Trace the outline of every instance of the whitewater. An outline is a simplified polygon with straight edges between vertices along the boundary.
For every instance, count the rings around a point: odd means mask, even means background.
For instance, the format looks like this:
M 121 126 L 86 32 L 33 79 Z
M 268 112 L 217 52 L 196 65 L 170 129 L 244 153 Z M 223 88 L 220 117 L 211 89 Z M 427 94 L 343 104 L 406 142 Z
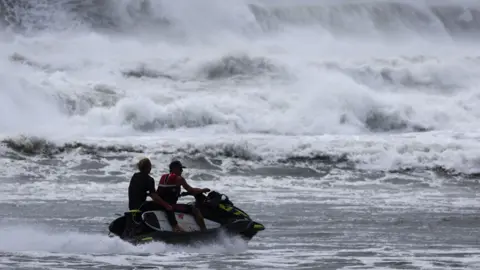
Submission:
M 479 225 L 480 125 L 480 4 L 476 1 L 329 1 L 206 0 L 202 1 L 130 0 L 0 0 L 0 269 L 384 269 L 480 269 Z M 172 159 L 179 159 L 187 166 L 185 177 L 193 187 L 205 187 L 227 194 L 232 201 L 267 228 L 248 243 L 236 238 L 221 238 L 217 243 L 186 246 L 157 243 L 134 247 L 107 235 L 107 224 L 127 208 L 127 188 L 137 160 L 147 155 L 153 162 L 152 176 L 158 181 Z

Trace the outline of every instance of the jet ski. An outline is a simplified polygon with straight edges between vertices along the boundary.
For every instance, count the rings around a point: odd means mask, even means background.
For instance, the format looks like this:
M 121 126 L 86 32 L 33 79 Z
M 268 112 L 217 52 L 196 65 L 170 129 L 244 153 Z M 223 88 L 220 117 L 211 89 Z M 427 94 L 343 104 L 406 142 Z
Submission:
M 113 237 L 117 236 L 123 240 L 131 243 L 135 245 L 153 241 L 158 241 L 177 244 L 182 243 L 190 243 L 199 241 L 203 242 L 216 239 L 219 234 L 239 236 L 248 241 L 252 239 L 258 232 L 266 229 L 263 225 L 252 220 L 249 215 L 233 204 L 226 195 L 214 191 L 210 191 L 207 195 L 201 194 L 195 195 L 195 201 L 190 203 L 200 210 L 204 218 L 207 230 L 202 232 L 197 224 L 193 215 L 188 213 L 174 212 L 178 223 L 186 232 L 173 232 L 172 228 L 167 219 L 165 212 L 161 210 L 149 211 L 131 210 L 116 219 L 109 224 L 109 235 Z M 192 195 L 187 192 L 183 192 L 180 196 L 185 196 Z

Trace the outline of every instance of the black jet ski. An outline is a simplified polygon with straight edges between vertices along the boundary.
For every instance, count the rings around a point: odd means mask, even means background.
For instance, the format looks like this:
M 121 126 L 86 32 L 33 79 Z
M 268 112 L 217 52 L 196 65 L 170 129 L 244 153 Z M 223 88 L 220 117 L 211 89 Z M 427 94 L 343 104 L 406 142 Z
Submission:
M 254 221 L 243 211 L 234 205 L 226 195 L 211 191 L 207 196 L 200 194 L 196 195 L 193 203 L 201 212 L 205 220 L 207 231 L 202 232 L 197 224 L 193 215 L 180 212 L 175 212 L 176 218 L 179 224 L 186 232 L 177 233 L 173 232 L 172 228 L 167 219 L 165 212 L 161 210 L 143 212 L 139 210 L 132 210 L 124 213 L 124 215 L 111 222 L 109 226 L 110 235 L 118 237 L 135 245 L 153 241 L 160 241 L 168 243 L 189 243 L 199 241 L 215 240 L 219 234 L 234 235 L 240 236 L 246 240 L 250 240 L 260 231 L 265 229 L 263 225 Z M 184 191 L 181 196 L 192 195 Z

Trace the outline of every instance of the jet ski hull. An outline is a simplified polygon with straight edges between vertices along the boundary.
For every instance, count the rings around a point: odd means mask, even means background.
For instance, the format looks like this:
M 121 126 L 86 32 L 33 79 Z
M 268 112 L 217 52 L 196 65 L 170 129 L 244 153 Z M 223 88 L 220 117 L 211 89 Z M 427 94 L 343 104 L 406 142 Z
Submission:
M 172 230 L 164 211 L 159 210 L 142 212 L 138 210 L 130 211 L 110 223 L 109 228 L 110 233 L 120 238 L 133 244 L 140 244 L 152 241 L 158 241 L 177 244 L 181 243 L 204 242 L 218 239 L 220 235 L 239 236 L 246 240 L 250 240 L 260 231 L 264 230 L 264 225 L 251 220 L 247 214 L 232 204 L 228 200 L 229 204 L 218 202 L 213 205 L 209 204 L 203 204 L 197 205 L 204 217 L 207 230 L 202 232 L 191 214 L 176 212 L 176 219 L 179 224 L 186 232 L 177 233 Z M 205 202 L 206 197 L 202 195 L 196 198 L 198 202 Z
M 110 232 L 126 241 L 136 245 L 146 243 L 153 241 L 159 241 L 171 244 L 189 244 L 195 242 L 204 242 L 215 241 L 221 236 L 239 236 L 248 241 L 254 237 L 263 226 L 253 221 L 247 220 L 237 220 L 231 223 L 222 225 L 215 228 L 207 228 L 207 230 L 202 232 L 198 230 L 179 233 L 168 230 L 156 230 L 149 227 L 146 222 L 141 222 L 133 234 L 124 233 L 130 213 L 126 213 L 126 215 L 118 218 L 110 224 Z

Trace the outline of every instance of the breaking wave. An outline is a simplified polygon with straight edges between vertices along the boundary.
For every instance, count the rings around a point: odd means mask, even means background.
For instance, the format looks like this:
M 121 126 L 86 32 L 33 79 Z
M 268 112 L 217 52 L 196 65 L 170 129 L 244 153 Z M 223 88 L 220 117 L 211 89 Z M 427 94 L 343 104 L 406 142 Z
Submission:
M 174 4 L 168 1 L 132 0 L 89 0 L 85 1 L 71 0 L 57 0 L 53 1 L 39 0 L 34 1 L 16 0 L 1 0 L 0 4 L 1 16 L 5 25 L 21 30 L 61 30 L 84 27 L 100 30 L 110 30 L 122 32 L 148 28 L 166 32 L 169 28 L 186 31 L 185 27 L 198 26 L 222 28 L 228 27 L 237 31 L 281 31 L 284 27 L 317 25 L 335 36 L 358 34 L 362 36 L 402 34 L 407 35 L 414 33 L 447 35 L 453 37 L 478 35 L 480 28 L 480 5 L 474 1 L 417 1 L 413 2 L 401 1 L 325 1 L 321 2 L 306 0 L 293 2 L 285 1 L 268 2 L 264 1 L 239 1 L 234 4 L 211 0 L 199 2 L 189 1 Z M 186 21 L 184 16 L 194 17 Z
M 385 153 L 373 153 L 350 151 L 346 145 L 337 152 L 310 144 L 298 145 L 290 151 L 280 152 L 275 149 L 258 149 L 258 144 L 245 142 L 193 143 L 189 143 L 177 145 L 166 143 L 157 149 L 150 149 L 146 146 L 121 144 L 104 145 L 77 142 L 58 144 L 43 139 L 32 137 L 20 137 L 13 139 L 6 139 L 1 142 L 3 146 L 0 156 L 20 160 L 29 160 L 42 163 L 43 160 L 70 158 L 74 155 L 81 160 L 90 160 L 115 159 L 129 163 L 133 158 L 147 154 L 158 157 L 167 157 L 164 162 L 170 159 L 178 158 L 196 164 L 200 170 L 206 168 L 210 169 L 228 166 L 230 171 L 246 171 L 261 167 L 297 167 L 310 168 L 316 170 L 344 169 L 371 172 L 373 167 L 363 165 L 368 162 L 375 166 L 375 160 L 383 154 L 392 154 L 389 149 L 384 149 Z M 426 149 L 405 149 L 410 146 L 405 145 L 403 150 L 397 148 L 398 154 L 411 155 L 418 155 L 423 161 L 410 163 L 397 160 L 396 166 L 386 167 L 378 167 L 372 171 L 395 173 L 406 173 L 427 170 L 443 176 L 460 176 L 475 179 L 480 178 L 480 172 L 475 168 L 468 168 L 477 166 L 480 160 L 464 160 L 466 167 L 459 167 L 457 163 L 451 164 L 448 154 L 452 152 L 454 146 L 446 146 L 435 151 L 433 147 Z M 459 152 L 467 149 L 458 149 Z M 454 153 L 455 156 L 462 153 Z M 424 157 L 419 153 L 423 152 Z
M 477 87 L 480 64 L 476 43 L 470 44 L 480 31 L 480 4 L 473 1 L 323 1 L 238 1 L 232 4 L 221 1 L 133 1 L 128 0 L 50 1 L 22 1 L 0 0 L 0 15 L 3 29 L 0 33 L 0 78 L 3 83 L 0 92 L 0 113 L 5 116 L 0 121 L 0 133 L 6 153 L 13 155 L 53 156 L 81 150 L 81 154 L 97 155 L 101 153 L 158 151 L 169 156 L 174 153 L 208 159 L 229 159 L 267 164 L 293 164 L 302 163 L 339 164 L 351 168 L 365 167 L 388 171 L 438 167 L 468 174 L 475 173 L 479 151 L 473 144 L 480 115 L 477 109 L 480 103 Z M 106 139 L 151 136 L 149 140 L 164 141 L 171 137 L 174 143 L 147 149 L 148 141 L 129 148 L 122 142 L 109 142 L 105 149 L 97 142 L 87 143 L 89 137 Z M 35 140 L 17 141 L 22 134 Z

